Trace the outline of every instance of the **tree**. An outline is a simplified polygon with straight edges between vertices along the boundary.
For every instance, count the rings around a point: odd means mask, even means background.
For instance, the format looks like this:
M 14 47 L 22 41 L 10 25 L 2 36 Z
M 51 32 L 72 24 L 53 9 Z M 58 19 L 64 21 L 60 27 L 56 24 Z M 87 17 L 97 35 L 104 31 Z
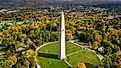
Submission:
M 90 42 L 94 41 L 93 36 L 93 35 L 87 32 L 82 32 L 79 37 L 80 41 L 87 42 L 92 41 Z
M 107 54 L 111 54 L 112 52 L 112 48 L 110 47 L 106 47 L 105 52 Z
M 112 64 L 112 60 L 109 55 L 104 55 L 104 57 L 102 61 L 101 62 L 101 66 L 104 68 L 111 68 Z
M 66 37 L 67 42 L 68 41 L 73 39 L 72 32 L 71 30 L 66 30 L 65 33 L 66 31 L 66 36 L 65 34 Z
M 113 50 L 114 53 L 120 51 L 120 47 L 116 45 L 114 45 Z
M 96 41 L 95 40 L 92 46 L 92 48 L 96 50 L 99 46 L 99 43 Z
M 76 65 L 75 64 L 73 68 L 86 68 L 86 65 L 84 63 L 80 63 Z
M 12 68 L 12 67 L 15 63 L 13 61 L 6 59 L 2 60 L 0 60 L 0 67 L 3 68 Z
M 51 42 L 59 40 L 58 39 L 58 32 L 51 32 L 51 41 L 50 39 Z
M 98 41 L 99 44 L 102 40 L 102 36 L 97 33 L 94 33 L 94 37 L 96 41 Z

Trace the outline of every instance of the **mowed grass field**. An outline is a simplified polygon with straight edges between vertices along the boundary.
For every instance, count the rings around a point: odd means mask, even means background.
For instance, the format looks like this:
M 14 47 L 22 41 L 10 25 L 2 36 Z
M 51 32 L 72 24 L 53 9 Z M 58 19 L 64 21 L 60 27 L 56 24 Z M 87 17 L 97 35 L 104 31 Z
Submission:
M 96 66 L 100 63 L 100 61 L 96 54 L 90 51 L 86 50 L 84 50 L 84 49 L 69 42 L 66 42 L 66 50 L 67 60 L 72 66 L 79 63 L 88 63 L 93 65 Z M 58 56 L 58 43 L 57 42 L 49 45 L 46 45 L 39 50 L 38 58 L 39 60 L 39 64 L 40 64 L 42 68 L 69 68 L 69 67 L 63 60 L 59 60 L 57 56 Z
M 70 64 L 75 65 L 77 63 L 87 63 L 91 64 L 95 66 L 99 66 L 97 65 L 100 64 L 100 59 L 96 56 L 98 55 L 94 55 L 96 54 L 92 52 L 87 50 L 80 50 L 79 52 L 75 53 L 74 54 L 67 57 L 68 59 L 67 60 Z

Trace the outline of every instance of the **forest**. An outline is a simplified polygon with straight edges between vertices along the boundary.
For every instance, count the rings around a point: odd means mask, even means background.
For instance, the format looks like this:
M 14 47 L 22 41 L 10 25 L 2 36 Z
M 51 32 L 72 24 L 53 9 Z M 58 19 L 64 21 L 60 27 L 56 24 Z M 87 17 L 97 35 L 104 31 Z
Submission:
M 58 41 L 58 29 L 60 18 L 60 12 L 57 10 L 43 10 L 39 11 L 33 10 L 20 10 L 20 11 L 12 13 L 0 13 L 0 67 L 7 68 L 27 68 L 28 66 L 33 67 L 38 63 L 37 55 L 35 52 L 36 48 L 45 43 L 50 42 Z M 100 54 L 104 55 L 104 57 L 100 65 L 97 66 L 100 68 L 121 68 L 121 50 L 120 52 L 121 46 L 121 17 L 110 17 L 114 15 L 113 14 L 112 12 L 106 12 L 106 14 L 103 14 L 103 12 L 93 11 L 95 12 L 78 12 L 64 11 L 65 15 L 65 21 L 66 19 L 65 25 L 66 31 L 66 41 L 75 40 L 75 39 L 79 39 L 78 43 L 79 42 L 87 43 L 86 44 L 86 46 L 91 46 L 92 49 L 99 52 Z M 99 48 L 102 47 L 105 49 L 102 51 L 98 51 L 98 47 Z

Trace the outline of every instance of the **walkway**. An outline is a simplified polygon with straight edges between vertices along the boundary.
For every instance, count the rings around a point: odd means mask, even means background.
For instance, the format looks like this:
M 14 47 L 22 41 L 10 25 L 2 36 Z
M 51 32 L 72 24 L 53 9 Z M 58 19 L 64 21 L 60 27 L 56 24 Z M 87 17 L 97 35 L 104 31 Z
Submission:
M 74 52 L 67 55 L 68 56 L 70 56 L 81 51 L 81 50 Z
M 47 45 L 57 42 L 56 40 L 55 42 L 51 42 L 41 45 L 36 49 L 35 53 L 37 54 L 40 48 L 41 48 Z

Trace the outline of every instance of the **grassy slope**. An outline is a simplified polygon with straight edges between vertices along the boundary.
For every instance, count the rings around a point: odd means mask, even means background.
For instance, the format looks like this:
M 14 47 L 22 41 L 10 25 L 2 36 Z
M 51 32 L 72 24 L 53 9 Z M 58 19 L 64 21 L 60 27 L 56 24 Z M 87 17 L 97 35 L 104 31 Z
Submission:
M 39 62 L 42 68 L 68 68 L 69 66 L 64 63 L 66 62 L 58 60 L 57 55 L 58 52 L 57 43 L 53 43 L 55 44 L 51 44 L 44 47 L 39 50 L 39 56 L 40 56 L 42 57 L 39 57 L 39 61 L 41 62 Z
M 100 60 L 94 53 L 87 50 L 82 50 L 78 52 L 66 58 L 69 58 L 67 60 L 70 64 L 74 65 L 78 63 L 89 63 L 95 66 L 96 66 L 100 63 L 99 59 Z
M 39 51 L 39 57 L 38 57 L 40 62 L 39 62 L 42 68 L 68 68 L 69 66 L 63 61 L 58 60 L 57 56 L 58 52 L 58 44 L 56 43 L 48 45 L 46 45 L 46 46 L 41 48 Z M 67 55 L 72 53 L 75 52 L 75 53 L 67 57 L 67 61 L 71 64 L 73 65 L 79 63 L 90 63 L 95 65 L 99 64 L 99 58 L 93 53 L 89 51 L 85 50 L 84 50 L 78 46 L 73 45 L 72 43 L 66 42 L 66 51 L 67 49 L 66 53 Z

